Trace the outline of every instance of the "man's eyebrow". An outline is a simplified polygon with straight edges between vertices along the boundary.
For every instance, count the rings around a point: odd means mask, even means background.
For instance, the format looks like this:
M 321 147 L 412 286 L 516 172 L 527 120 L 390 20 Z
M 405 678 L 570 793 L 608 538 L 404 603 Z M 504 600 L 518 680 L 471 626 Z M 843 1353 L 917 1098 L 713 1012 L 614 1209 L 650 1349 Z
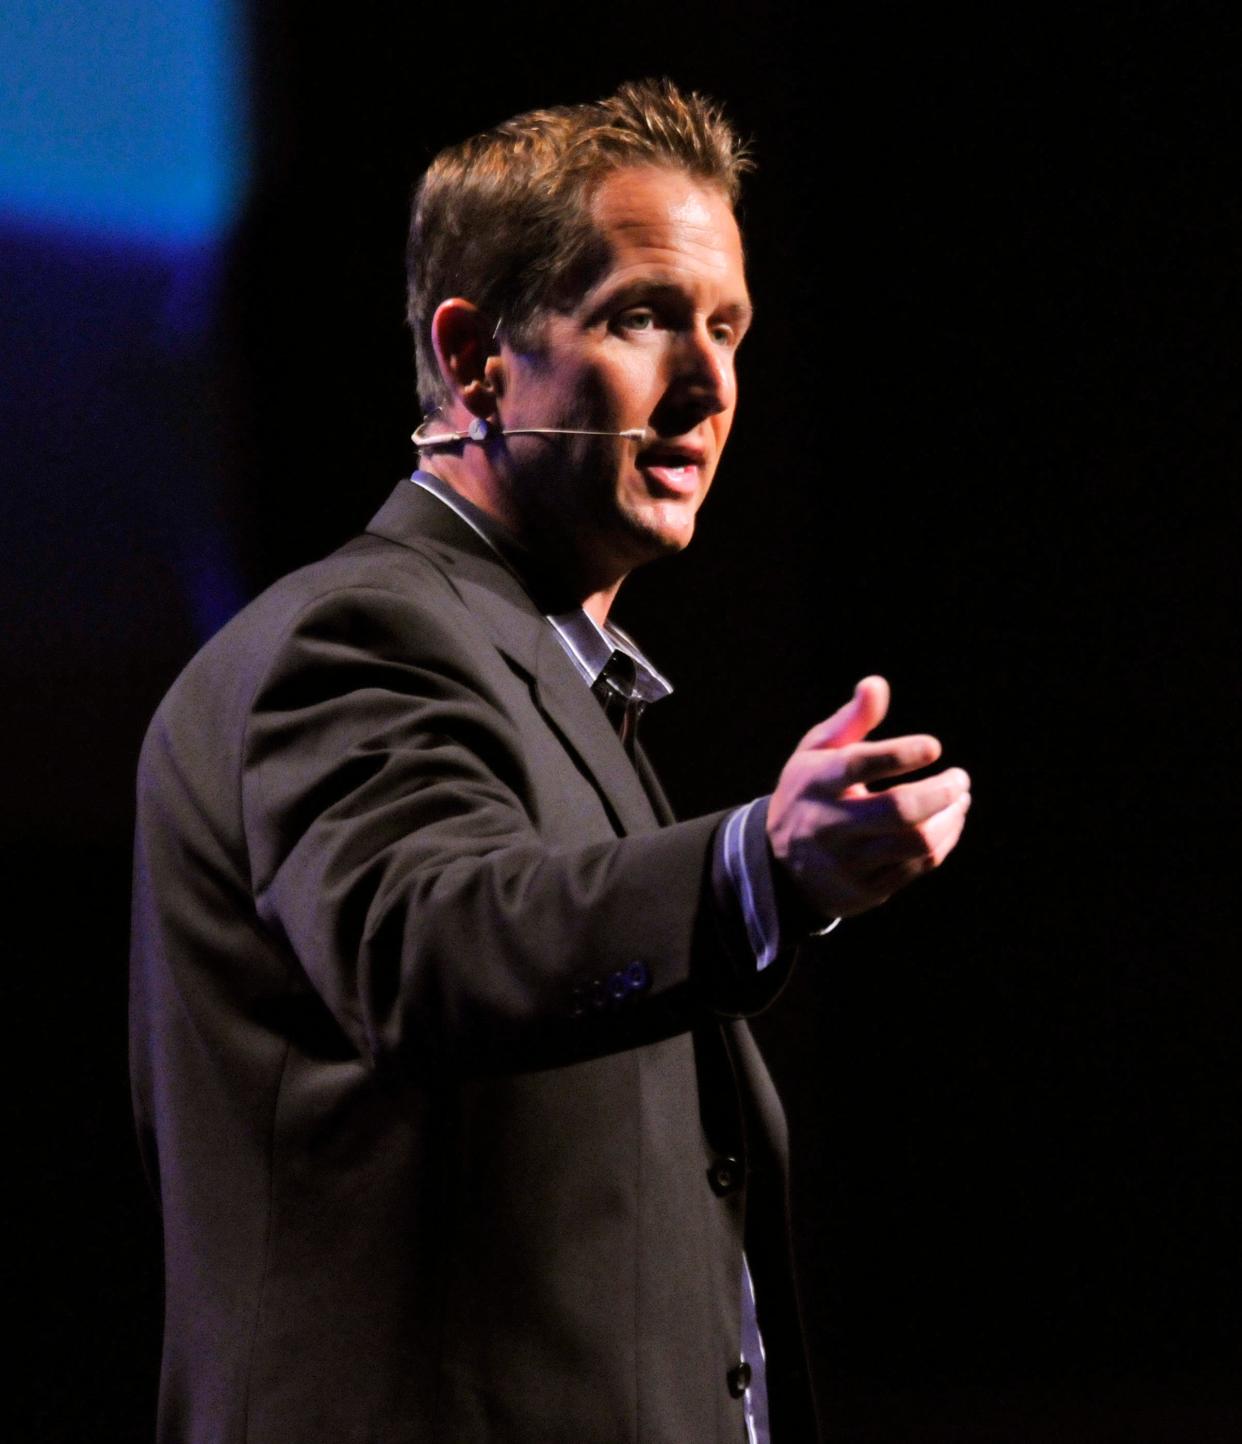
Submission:
M 752 302 L 748 301 L 743 302 L 739 301 L 721 306 L 715 313 L 736 324 L 743 326 L 748 326 L 754 317 L 754 306 Z
M 608 283 L 591 301 L 588 315 L 591 320 L 598 319 L 602 314 L 619 306 L 648 299 L 673 301 L 683 303 L 691 299 L 683 280 L 658 276 L 648 276 L 625 281 L 610 289 Z M 749 324 L 754 314 L 753 304 L 748 299 L 728 302 L 714 308 L 712 313 L 738 324 Z

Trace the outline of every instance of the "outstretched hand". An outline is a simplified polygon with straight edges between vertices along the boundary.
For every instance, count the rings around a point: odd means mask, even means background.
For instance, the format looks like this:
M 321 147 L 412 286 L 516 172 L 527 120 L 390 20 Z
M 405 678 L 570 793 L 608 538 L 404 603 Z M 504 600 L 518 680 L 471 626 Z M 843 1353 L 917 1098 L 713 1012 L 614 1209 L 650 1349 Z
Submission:
M 954 768 L 872 793 L 867 784 L 912 773 L 937 761 L 942 747 L 934 736 L 914 735 L 876 741 L 863 740 L 885 718 L 891 693 L 886 679 L 872 675 L 859 683 L 851 700 L 805 735 L 783 769 L 768 810 L 768 836 L 773 855 L 804 903 L 823 918 L 853 915 L 877 906 L 910 881 L 940 864 L 957 843 L 970 802 L 970 780 L 964 769 Z

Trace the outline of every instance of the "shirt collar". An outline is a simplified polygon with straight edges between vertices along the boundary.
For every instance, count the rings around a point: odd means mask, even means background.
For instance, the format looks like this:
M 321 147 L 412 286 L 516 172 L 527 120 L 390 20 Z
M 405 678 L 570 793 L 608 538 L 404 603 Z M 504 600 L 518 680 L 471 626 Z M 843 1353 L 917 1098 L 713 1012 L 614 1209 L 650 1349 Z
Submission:
M 657 671 L 630 636 L 609 620 L 602 628 L 581 606 L 569 610 L 543 613 L 571 661 L 589 686 L 596 684 L 616 649 L 626 653 L 635 665 L 635 698 L 648 704 L 670 695 L 673 686 Z M 441 500 L 481 537 L 526 587 L 533 561 L 524 547 L 493 517 L 454 490 L 445 480 L 420 470 L 410 476 L 410 481 Z

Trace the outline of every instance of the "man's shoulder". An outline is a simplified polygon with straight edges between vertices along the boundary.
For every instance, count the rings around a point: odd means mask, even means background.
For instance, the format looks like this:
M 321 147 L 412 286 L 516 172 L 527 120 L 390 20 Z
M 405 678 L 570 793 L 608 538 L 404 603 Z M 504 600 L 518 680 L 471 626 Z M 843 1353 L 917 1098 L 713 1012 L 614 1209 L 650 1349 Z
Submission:
M 295 630 L 301 617 L 316 610 L 387 597 L 411 606 L 452 609 L 466 606 L 459 583 L 460 563 L 470 555 L 475 570 L 482 563 L 484 573 L 503 566 L 487 546 L 483 547 L 443 503 L 406 482 L 399 484 L 367 529 L 331 553 L 277 579 L 235 615 L 202 649 L 194 660 L 256 642 L 275 641 Z
M 352 597 L 364 606 L 368 597 L 389 597 L 413 606 L 441 607 L 461 605 L 460 598 L 449 578 L 449 569 L 434 548 L 414 538 L 402 544 L 368 533 L 358 535 L 332 553 L 279 578 L 248 604 L 206 645 L 231 644 L 236 636 L 280 637 L 294 631 L 304 614 L 339 603 L 348 606 Z
M 450 569 L 438 548 L 411 539 L 401 543 L 364 532 L 333 552 L 274 581 L 230 619 L 194 655 L 168 689 L 156 714 L 156 722 L 210 716 L 220 723 L 231 714 L 240 717 L 248 709 L 264 678 L 304 633 L 356 635 L 372 626 L 379 629 L 398 627 L 415 644 L 418 618 L 439 619 L 436 630 L 459 630 L 467 620 L 467 607 L 449 577 Z

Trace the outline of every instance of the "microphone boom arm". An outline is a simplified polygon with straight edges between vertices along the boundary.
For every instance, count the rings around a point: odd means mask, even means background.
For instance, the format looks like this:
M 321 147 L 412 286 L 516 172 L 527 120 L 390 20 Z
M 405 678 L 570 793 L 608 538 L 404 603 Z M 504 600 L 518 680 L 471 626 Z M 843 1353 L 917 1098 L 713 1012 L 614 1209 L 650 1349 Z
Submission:
M 426 450 L 469 442 L 481 443 L 500 437 L 528 435 L 570 435 L 619 438 L 641 443 L 648 436 L 648 428 L 632 428 L 616 432 L 567 428 L 522 428 L 504 429 L 481 418 L 474 418 L 466 431 L 439 433 L 429 433 L 427 429 L 433 422 L 428 417 L 412 434 L 411 439 L 417 449 Z

